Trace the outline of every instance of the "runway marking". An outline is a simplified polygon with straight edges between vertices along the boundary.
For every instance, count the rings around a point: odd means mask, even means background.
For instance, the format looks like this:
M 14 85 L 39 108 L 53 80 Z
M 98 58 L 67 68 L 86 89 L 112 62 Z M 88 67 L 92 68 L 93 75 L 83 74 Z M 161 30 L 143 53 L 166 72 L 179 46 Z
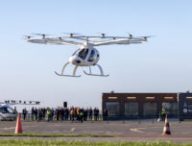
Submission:
M 14 127 L 5 127 L 1 129 L 5 130 L 11 130 L 16 128 Z M 23 128 L 36 127 L 38 126 L 22 126 Z
M 71 128 L 70 132 L 74 132 L 76 128 L 72 127 L 74 128 Z
M 140 131 L 147 128 L 130 128 L 130 131 L 140 133 L 145 133 L 142 131 Z
M 6 127 L 1 129 L 5 130 L 11 130 L 16 128 L 14 127 Z

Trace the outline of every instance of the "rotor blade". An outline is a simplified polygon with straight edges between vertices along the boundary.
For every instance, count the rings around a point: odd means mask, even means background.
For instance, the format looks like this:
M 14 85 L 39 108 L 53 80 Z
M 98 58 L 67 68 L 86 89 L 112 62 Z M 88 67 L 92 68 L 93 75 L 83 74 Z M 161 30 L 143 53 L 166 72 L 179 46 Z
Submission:
M 77 33 L 73 32 L 75 33 L 71 32 L 69 33 L 67 32 L 62 33 L 68 35 L 69 39 L 70 38 L 76 37 L 80 35 L 81 34 Z
M 46 36 L 50 36 L 52 34 L 40 33 L 32 33 L 32 35 L 39 35 L 40 36 L 45 35 Z
M 148 41 L 148 38 L 151 38 L 153 36 L 142 36 L 144 40 L 144 41 Z
M 48 36 L 51 36 L 51 34 L 39 33 L 32 33 L 32 35 L 42 36 L 42 39 L 44 39 Z

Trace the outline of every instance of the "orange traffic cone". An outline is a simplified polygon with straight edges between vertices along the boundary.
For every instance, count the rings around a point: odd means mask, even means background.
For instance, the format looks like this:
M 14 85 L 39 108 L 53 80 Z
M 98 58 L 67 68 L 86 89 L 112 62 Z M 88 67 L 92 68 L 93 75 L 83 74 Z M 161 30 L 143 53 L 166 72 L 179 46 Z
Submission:
M 169 122 L 166 114 L 165 122 L 162 135 L 171 135 L 170 127 Z
M 21 113 L 18 113 L 16 124 L 15 130 L 15 134 L 19 134 L 22 133 L 23 130 L 22 129 L 21 117 Z

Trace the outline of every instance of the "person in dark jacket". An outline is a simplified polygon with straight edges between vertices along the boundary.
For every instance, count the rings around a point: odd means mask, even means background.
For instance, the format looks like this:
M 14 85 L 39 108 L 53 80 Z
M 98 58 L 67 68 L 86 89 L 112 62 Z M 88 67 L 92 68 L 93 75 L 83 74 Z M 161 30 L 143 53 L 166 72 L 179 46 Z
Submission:
M 23 120 L 26 120 L 27 111 L 25 107 L 22 111 L 23 116 Z

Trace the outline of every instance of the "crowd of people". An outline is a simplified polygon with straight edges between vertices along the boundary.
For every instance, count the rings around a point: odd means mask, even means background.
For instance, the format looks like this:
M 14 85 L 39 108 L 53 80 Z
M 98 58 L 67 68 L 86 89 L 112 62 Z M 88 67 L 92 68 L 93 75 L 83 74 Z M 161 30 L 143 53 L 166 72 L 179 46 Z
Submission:
M 99 109 L 95 107 L 96 108 L 85 108 L 87 109 L 77 107 L 63 108 L 64 107 L 54 108 L 49 108 L 51 107 L 43 108 L 38 108 L 32 107 L 30 111 L 28 111 L 25 107 L 22 111 L 22 114 L 23 120 L 41 121 L 65 121 L 69 120 L 74 121 L 81 121 L 81 122 L 89 120 L 96 120 L 94 121 L 100 120 L 100 113 Z

